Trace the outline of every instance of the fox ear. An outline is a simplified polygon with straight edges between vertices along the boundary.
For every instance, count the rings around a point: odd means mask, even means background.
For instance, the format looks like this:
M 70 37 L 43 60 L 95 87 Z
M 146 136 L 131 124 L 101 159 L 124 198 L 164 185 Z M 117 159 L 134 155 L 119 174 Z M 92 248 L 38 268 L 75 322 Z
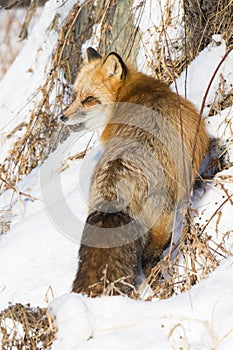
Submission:
M 113 52 L 112 51 L 105 59 L 102 68 L 103 69 L 106 76 L 109 77 L 113 77 L 120 80 L 124 79 L 126 75 L 127 71 L 126 65 L 125 64 L 122 59 L 117 53 Z
M 100 59 L 102 58 L 100 54 L 94 49 L 92 47 L 88 47 L 90 48 L 87 48 L 86 53 L 86 60 L 89 62 L 95 59 Z

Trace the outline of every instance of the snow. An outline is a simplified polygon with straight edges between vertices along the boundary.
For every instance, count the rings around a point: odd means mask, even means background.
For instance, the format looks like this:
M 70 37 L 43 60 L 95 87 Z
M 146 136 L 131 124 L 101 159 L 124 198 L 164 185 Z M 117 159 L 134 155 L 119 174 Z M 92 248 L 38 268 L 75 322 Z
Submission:
M 85 149 L 92 135 L 91 133 L 78 134 L 74 133 L 50 156 L 43 166 L 34 170 L 18 184 L 19 190 L 30 193 L 31 197 L 19 196 L 10 189 L 0 197 L 0 207 L 2 211 L 11 203 L 13 216 L 11 230 L 0 238 L 0 309 L 6 308 L 9 302 L 14 303 L 19 302 L 35 306 L 48 307 L 55 320 L 58 330 L 52 350 L 98 349 L 151 350 L 184 349 L 203 350 L 208 349 L 227 350 L 232 348 L 233 340 L 233 306 L 232 302 L 233 282 L 233 258 L 229 257 L 223 261 L 217 269 L 188 292 L 164 300 L 154 299 L 150 302 L 132 300 L 125 297 L 104 297 L 92 299 L 84 296 L 70 293 L 72 282 L 77 268 L 77 253 L 83 225 L 86 217 L 88 201 L 88 186 L 91 174 L 101 151 L 97 136 L 91 142 L 92 149 L 84 159 L 68 162 L 67 157 Z M 4 138 L 22 119 L 38 100 L 35 92 L 42 83 L 47 70 L 58 35 L 57 31 L 47 32 L 48 24 L 53 20 L 55 13 L 59 13 L 62 22 L 75 1 L 68 1 L 60 8 L 61 2 L 52 0 L 47 3 L 40 19 L 34 28 L 21 52 L 0 83 L 1 131 L 0 160 L 4 159 L 13 141 Z M 228 248 L 232 250 L 232 201 L 222 197 L 227 192 L 229 196 L 233 194 L 233 168 L 219 173 L 215 178 L 217 185 L 212 184 L 208 185 L 207 192 L 195 201 L 194 206 L 203 212 L 201 220 L 204 224 L 214 213 L 220 204 L 227 200 L 221 209 L 222 214 L 213 218 L 208 225 L 208 232 L 216 239 L 229 230 Z M 225 44 L 221 38 L 215 36 L 212 43 L 188 66 L 187 95 L 196 106 L 200 107 L 206 88 L 215 69 L 226 51 Z M 206 118 L 207 126 L 211 135 L 228 140 L 231 160 L 233 156 L 232 143 L 232 108 L 227 108 L 217 116 Z M 233 77 L 232 70 L 232 53 L 223 64 L 208 95 L 207 104 L 215 100 L 215 92 L 220 84 L 220 72 L 226 81 L 226 87 L 230 89 Z M 185 95 L 185 73 L 177 81 L 179 92 Z M 61 172 L 64 161 L 69 166 Z M 225 192 L 220 185 L 224 184 Z M 199 216 L 195 220 L 200 221 Z
M 188 349 L 190 344 L 192 349 L 227 349 L 233 340 L 232 324 L 233 318 L 233 307 L 231 302 L 233 286 L 232 279 L 233 275 L 232 264 L 233 260 L 230 258 L 205 280 L 201 281 L 199 285 L 192 288 L 191 293 L 186 293 L 167 300 L 155 300 L 151 303 L 131 300 L 123 297 L 103 297 L 97 300 L 74 294 L 63 296 L 54 300 L 50 305 L 51 312 L 57 316 L 56 320 L 61 327 L 57 334 L 57 339 L 53 346 L 53 350 L 64 348 L 69 350 L 74 348 L 69 338 L 72 333 L 72 339 L 76 339 L 75 345 L 85 350 L 99 349 L 104 347 L 114 349 L 161 349 Z
M 222 39 L 220 35 L 214 35 L 210 44 L 198 56 L 191 64 L 188 68 L 188 74 L 187 81 L 185 84 L 186 72 L 183 72 L 177 82 L 178 91 L 180 95 L 185 96 L 200 110 L 203 98 L 211 78 L 215 70 L 226 52 L 226 48 L 224 40 Z M 215 93 L 223 80 L 224 82 L 224 89 L 227 93 L 232 89 L 233 83 L 233 74 L 232 70 L 233 62 L 233 50 L 223 63 L 218 72 L 211 86 L 205 105 L 211 104 L 214 100 Z M 204 115 L 210 109 L 206 108 L 204 111 Z M 173 91 L 175 89 L 173 83 Z M 187 90 L 185 93 L 185 86 Z
M 30 115 L 30 112 L 41 97 L 37 90 L 42 84 L 48 71 L 49 65 L 53 50 L 58 39 L 59 31 L 49 30 L 49 26 L 56 14 L 60 25 L 74 4 L 74 0 L 66 2 L 52 0 L 46 4 L 44 9 L 43 14 L 35 25 L 29 39 L 25 43 L 20 53 L 1 81 L 1 87 L 0 104 L 1 116 L 0 137 L 3 142 L 3 146 L 0 155 L 0 161 L 3 161 L 8 151 L 15 140 L 16 135 L 10 139 L 6 139 L 6 135 L 16 126 L 18 122 L 26 122 Z
M 233 129 L 232 108 L 230 107 L 222 111 L 220 115 L 213 116 L 209 118 L 208 117 L 207 126 L 208 132 L 209 134 L 218 138 L 226 140 L 231 138 L 233 133 Z
M 20 32 L 24 21 L 26 16 L 27 11 L 26 8 L 19 8 L 15 7 L 17 8 L 10 11 L 6 11 L 2 10 L 0 12 L 0 37 L 1 57 L 5 57 L 0 64 L 0 81 L 6 72 L 7 69 L 12 63 L 19 53 L 24 44 L 24 42 L 19 39 Z M 41 9 L 42 8 L 38 7 L 31 21 L 28 30 L 30 34 L 32 29 L 39 17 L 41 13 Z
M 181 48 L 184 34 L 184 29 L 181 24 L 183 20 L 183 5 L 181 0 L 172 0 L 168 2 L 167 0 L 158 0 L 142 2 L 139 0 L 134 0 L 133 6 L 135 13 L 135 25 L 139 27 L 140 35 L 143 39 L 141 43 L 137 61 L 138 70 L 143 71 L 148 74 L 152 74 L 153 72 L 150 68 L 150 63 L 156 61 L 156 50 L 160 50 L 162 47 L 157 47 L 157 43 L 161 37 L 163 38 L 164 54 L 169 56 L 166 41 L 168 43 L 171 56 L 174 59 L 180 56 L 180 46 Z M 166 28 L 166 36 L 164 33 L 164 28 Z M 143 59 L 145 56 L 147 60 Z

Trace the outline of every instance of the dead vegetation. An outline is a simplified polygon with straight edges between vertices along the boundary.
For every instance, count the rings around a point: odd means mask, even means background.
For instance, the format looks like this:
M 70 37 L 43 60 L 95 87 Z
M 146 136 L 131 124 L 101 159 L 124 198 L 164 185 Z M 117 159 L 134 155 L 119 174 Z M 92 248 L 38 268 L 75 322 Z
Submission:
M 46 158 L 69 133 L 59 123 L 56 117 L 64 107 L 72 101 L 73 97 L 71 88 L 78 68 L 82 61 L 82 46 L 87 40 L 104 54 L 112 50 L 116 50 L 126 59 L 130 58 L 134 64 L 138 53 L 141 34 L 139 28 L 142 13 L 146 4 L 145 0 L 141 1 L 137 7 L 133 7 L 133 1 L 128 0 L 119 6 L 117 1 L 85 1 L 82 6 L 75 5 L 60 28 L 59 38 L 51 62 L 51 67 L 46 77 L 45 83 L 35 93 L 41 96 L 40 101 L 24 123 L 20 123 L 7 137 L 11 138 L 20 128 L 24 134 L 17 138 L 7 157 L 0 166 L 0 193 L 10 188 L 15 189 L 19 180 L 37 166 L 43 163 Z M 190 213 L 183 228 L 183 232 L 178 242 L 173 243 L 170 250 L 155 267 L 147 281 L 153 291 L 153 296 L 165 298 L 188 290 L 211 272 L 230 254 L 227 243 L 232 236 L 232 232 L 218 232 L 218 224 L 221 220 L 222 210 L 227 202 L 232 203 L 233 199 L 225 186 L 226 181 L 232 182 L 232 178 L 226 177 L 214 185 L 221 187 L 225 197 L 217 205 L 214 213 L 205 224 L 200 225 L 193 222 L 193 215 L 201 218 L 202 213 L 194 212 L 190 207 Z M 229 47 L 232 43 L 233 3 L 226 0 L 202 1 L 194 0 L 180 1 L 180 7 L 185 3 L 185 30 L 182 36 L 176 41 L 170 39 L 168 33 L 169 27 L 174 24 L 175 19 L 171 17 L 171 1 L 168 0 L 163 15 L 160 28 L 148 28 L 148 33 L 155 37 L 154 49 L 147 51 L 147 42 L 141 42 L 145 58 L 145 69 L 150 68 L 155 76 L 169 83 L 179 76 L 197 55 L 210 41 L 213 34 L 221 34 Z M 3 349 L 48 349 L 52 343 L 56 330 L 46 311 L 41 309 L 35 309 L 17 304 L 1 312 L 0 321 Z M 210 107 L 210 114 L 213 115 L 225 108 L 232 105 L 232 91 L 224 95 L 224 81 L 220 88 L 222 93 L 216 94 L 216 99 Z M 6 233 L 10 226 L 10 211 L 0 211 L 0 233 Z M 208 227 L 214 218 L 218 241 L 208 233 Z M 50 30 L 55 29 L 58 19 L 55 15 L 54 21 L 49 25 Z M 85 151 L 82 155 L 75 155 L 70 157 L 69 161 L 75 161 L 85 155 Z M 114 286 L 106 286 L 106 294 L 111 295 Z M 132 297 L 138 299 L 140 295 L 135 291 Z M 56 99 L 51 98 L 56 90 Z M 97 31 L 97 24 L 101 25 Z
M 206 0 L 202 1 L 194 0 L 188 0 L 184 2 L 186 31 L 187 41 L 187 50 L 191 58 L 194 57 L 210 43 L 213 34 L 221 34 L 226 43 L 227 47 L 232 46 L 233 42 L 233 27 L 232 23 L 233 15 L 233 2 L 230 0 L 212 0 L 210 1 Z
M 11 350 L 15 349 L 20 350 L 42 350 L 50 349 L 55 337 L 56 329 L 50 315 L 46 309 L 34 308 L 20 304 L 14 304 L 16 305 L 11 305 L 0 313 L 0 330 L 1 350 Z
M 218 231 L 218 225 L 221 220 L 222 210 L 227 201 L 232 202 L 232 195 L 226 198 L 222 203 L 218 204 L 217 208 L 212 217 L 204 224 L 200 225 L 193 222 L 193 217 L 186 217 L 186 224 L 183 228 L 182 234 L 177 244 L 172 244 L 169 251 L 153 269 L 145 284 L 149 284 L 154 293 L 147 299 L 150 300 L 154 297 L 167 298 L 175 294 L 179 294 L 188 290 L 202 279 L 205 278 L 219 266 L 220 262 L 232 255 L 227 244 L 229 239 L 233 239 L 233 231 L 219 232 L 217 238 L 208 233 L 208 226 L 213 219 L 217 219 L 216 227 L 216 231 Z M 196 213 L 201 220 L 202 213 Z

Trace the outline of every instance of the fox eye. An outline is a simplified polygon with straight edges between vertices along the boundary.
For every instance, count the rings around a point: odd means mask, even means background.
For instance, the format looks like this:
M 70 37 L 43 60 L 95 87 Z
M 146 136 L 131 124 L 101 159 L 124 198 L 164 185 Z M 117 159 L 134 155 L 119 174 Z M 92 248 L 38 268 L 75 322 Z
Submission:
M 95 100 L 96 99 L 92 96 L 88 96 L 87 98 L 82 101 L 82 104 L 89 103 Z

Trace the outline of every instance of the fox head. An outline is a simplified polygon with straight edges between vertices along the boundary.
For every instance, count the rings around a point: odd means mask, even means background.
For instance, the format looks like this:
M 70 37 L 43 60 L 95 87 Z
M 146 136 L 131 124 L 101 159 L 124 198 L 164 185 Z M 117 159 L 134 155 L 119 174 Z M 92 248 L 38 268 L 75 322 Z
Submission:
M 65 109 L 59 119 L 66 125 L 74 125 L 80 129 L 87 129 L 99 126 L 104 125 L 110 117 L 114 103 L 117 102 L 118 93 L 125 79 L 127 72 L 127 67 L 121 58 L 117 53 L 113 52 L 103 58 L 92 48 L 88 48 L 86 54 L 86 59 L 81 69 L 78 74 L 74 84 L 74 90 L 76 97 L 73 103 L 69 107 Z

